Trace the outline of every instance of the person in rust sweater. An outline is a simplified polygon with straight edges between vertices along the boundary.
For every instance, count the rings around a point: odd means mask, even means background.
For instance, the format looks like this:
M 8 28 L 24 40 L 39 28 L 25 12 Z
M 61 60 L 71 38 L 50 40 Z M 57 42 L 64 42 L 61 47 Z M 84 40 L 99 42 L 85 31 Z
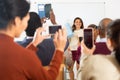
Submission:
M 30 6 L 28 2 L 25 1 L 27 0 L 0 0 L 0 80 L 55 80 L 58 74 L 59 69 L 63 58 L 63 54 L 65 45 L 66 45 L 67 37 L 65 29 L 62 29 L 57 32 L 56 33 L 54 37 L 55 51 L 54 57 L 53 58 L 49 66 L 49 68 L 48 70 L 44 69 L 41 63 L 36 54 L 37 49 L 36 46 L 46 38 L 45 36 L 41 36 L 41 34 L 40 33 L 45 29 L 41 28 L 36 29 L 36 33 L 32 42 L 25 48 L 22 47 L 15 43 L 14 40 L 15 37 L 19 37 L 23 30 L 24 31 L 26 28 L 28 23 L 29 17 L 29 13 L 28 13 Z

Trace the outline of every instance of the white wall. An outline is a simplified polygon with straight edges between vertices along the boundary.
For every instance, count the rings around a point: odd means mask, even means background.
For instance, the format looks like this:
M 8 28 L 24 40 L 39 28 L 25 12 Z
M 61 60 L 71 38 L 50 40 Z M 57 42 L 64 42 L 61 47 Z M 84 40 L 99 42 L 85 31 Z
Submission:
M 55 11 L 57 22 L 60 24 L 70 23 L 68 22 L 73 23 L 73 21 L 75 17 L 79 17 L 82 18 L 82 19 L 84 23 L 85 28 L 86 26 L 92 23 L 98 24 L 99 20 L 100 19 L 104 17 L 105 15 L 105 6 L 104 2 L 62 2 L 64 3 L 60 2 L 62 3 L 58 2 L 60 3 L 55 3 L 51 6 L 53 6 L 54 13 Z
M 113 19 L 120 18 L 120 9 L 119 11 L 120 5 L 120 0 L 107 0 L 106 3 L 106 17 L 109 17 Z
M 66 20 L 67 20 L 71 21 L 72 20 L 72 18 L 74 19 L 74 16 L 73 15 L 76 15 L 77 17 L 76 12 L 74 13 L 72 12 L 72 13 L 70 13 L 67 15 L 64 13 L 64 9 L 66 9 L 66 8 L 62 8 L 62 9 L 59 8 L 56 8 L 57 7 L 61 6 L 59 5 L 59 6 L 56 5 L 56 7 L 54 6 L 55 4 L 72 4 L 74 6 L 73 4 L 76 4 L 76 3 L 81 5 L 82 3 L 85 4 L 85 3 L 95 3 L 96 2 L 96 3 L 106 3 L 103 5 L 103 7 L 101 7 L 101 9 L 103 8 L 104 9 L 103 11 L 101 10 L 102 12 L 98 12 L 99 10 L 97 10 L 93 12 L 94 15 L 94 12 L 95 12 L 95 14 L 98 14 L 97 18 L 96 16 L 95 17 L 93 16 L 93 18 L 94 20 L 92 22 L 91 15 L 88 17 L 85 12 L 85 15 L 87 16 L 86 18 L 85 17 L 82 17 L 84 19 L 84 22 L 86 27 L 88 24 L 93 23 L 95 21 L 95 18 L 96 18 L 96 21 L 95 24 L 98 24 L 99 21 L 100 21 L 100 19 L 102 19 L 103 17 L 109 17 L 113 19 L 119 18 L 119 13 L 120 13 L 120 11 L 118 10 L 120 6 L 119 3 L 120 3 L 120 0 L 31 0 L 31 8 L 30 11 L 35 11 L 36 12 L 39 10 L 37 9 L 37 3 L 51 3 L 54 4 L 54 5 L 53 5 L 54 7 L 53 8 L 55 8 L 54 11 L 55 11 L 55 14 L 57 19 L 57 22 L 60 22 L 60 20 L 59 17 L 58 17 L 60 14 L 57 13 L 62 11 L 63 12 L 62 15 L 64 17 L 65 15 L 67 16 L 71 14 L 72 16 L 70 16 L 71 18 Z M 90 17 L 91 20 L 88 21 L 86 18 L 89 18 Z M 65 21 L 61 19 L 61 22 L 64 23 L 62 21 Z M 101 13 L 101 15 L 99 15 L 98 13 Z M 56 9 L 59 9 L 56 11 Z M 68 10 L 68 12 L 71 10 Z M 93 10 L 95 10 L 94 8 Z M 97 6 L 98 7 L 99 5 Z M 64 18 L 65 19 L 66 17 Z M 96 8 L 96 9 L 98 9 Z M 60 11 L 60 10 L 62 10 Z M 79 11 L 79 12 L 81 12 Z M 88 14 L 89 15 L 89 13 Z M 81 17 L 81 15 L 80 16 Z M 73 3 L 73 4 L 72 4 Z M 87 11 L 86 11 L 87 12 Z M 98 12 L 98 13 L 97 13 Z
M 106 0 L 31 0 L 29 1 L 42 2 L 46 2 L 44 3 L 49 2 L 53 3 L 56 2 L 102 2 Z
M 52 7 L 56 16 L 56 20 L 58 24 L 64 24 L 68 22 L 70 22 L 71 25 L 75 17 L 81 17 L 83 21 L 85 26 L 86 26 L 92 23 L 97 24 L 98 24 L 98 23 L 101 18 L 105 17 L 105 6 L 104 2 L 105 4 L 104 0 L 90 0 L 92 1 L 84 0 L 85 1 L 81 0 L 82 1 L 78 0 L 63 0 L 65 1 L 61 0 L 55 0 L 57 1 L 49 0 L 31 0 L 31 7 L 30 11 L 33 11 L 38 12 L 38 9 L 37 4 L 42 3 L 52 3 Z

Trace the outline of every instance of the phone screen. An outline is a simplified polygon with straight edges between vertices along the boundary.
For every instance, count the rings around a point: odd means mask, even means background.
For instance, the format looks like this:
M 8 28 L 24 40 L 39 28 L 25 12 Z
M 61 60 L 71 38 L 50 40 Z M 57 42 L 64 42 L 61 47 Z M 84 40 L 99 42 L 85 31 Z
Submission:
M 45 16 L 45 11 L 44 4 L 38 4 L 38 13 L 40 18 L 46 17 Z
M 51 4 L 38 4 L 38 13 L 40 17 L 41 18 L 45 18 L 43 17 L 50 18 L 50 16 Z
M 50 16 L 51 4 L 45 4 L 45 14 L 46 18 L 50 18 Z
M 92 29 L 84 29 L 84 42 L 87 47 L 91 49 L 93 46 L 93 34 Z
M 57 30 L 58 31 L 60 28 L 61 30 L 61 25 L 51 25 L 53 26 L 49 26 L 49 34 L 55 34 Z

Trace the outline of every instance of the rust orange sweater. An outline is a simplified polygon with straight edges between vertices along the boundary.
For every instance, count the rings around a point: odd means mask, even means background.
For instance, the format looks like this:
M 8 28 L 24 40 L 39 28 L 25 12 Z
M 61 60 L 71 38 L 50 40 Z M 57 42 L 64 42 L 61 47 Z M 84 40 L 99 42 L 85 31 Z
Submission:
M 55 51 L 55 54 L 53 58 L 49 67 L 49 70 L 44 69 L 40 61 L 36 55 L 35 51 L 38 50 L 31 44 L 28 48 L 30 49 L 24 48 L 20 46 L 16 43 L 14 41 L 12 37 L 2 34 L 0 34 L 0 80 L 55 80 L 58 74 L 60 65 L 62 61 L 63 57 L 63 52 L 62 52 L 58 50 Z

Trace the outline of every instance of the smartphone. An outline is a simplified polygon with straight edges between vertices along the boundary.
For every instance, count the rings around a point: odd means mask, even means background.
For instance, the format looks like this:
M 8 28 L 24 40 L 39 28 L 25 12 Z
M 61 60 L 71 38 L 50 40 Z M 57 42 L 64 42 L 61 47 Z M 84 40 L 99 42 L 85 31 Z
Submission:
M 55 34 L 56 32 L 57 31 L 63 27 L 60 25 L 52 25 L 50 26 L 49 27 L 49 34 Z
M 93 30 L 91 29 L 84 29 L 83 33 L 84 31 L 84 42 L 86 46 L 90 49 L 93 47 Z
M 45 18 L 43 17 L 50 18 L 50 16 L 51 4 L 38 4 L 38 13 L 40 18 Z
M 51 4 L 45 4 L 45 16 L 46 18 L 50 18 L 50 16 Z
M 40 18 L 44 18 L 45 16 L 45 11 L 44 4 L 38 4 L 38 14 Z

